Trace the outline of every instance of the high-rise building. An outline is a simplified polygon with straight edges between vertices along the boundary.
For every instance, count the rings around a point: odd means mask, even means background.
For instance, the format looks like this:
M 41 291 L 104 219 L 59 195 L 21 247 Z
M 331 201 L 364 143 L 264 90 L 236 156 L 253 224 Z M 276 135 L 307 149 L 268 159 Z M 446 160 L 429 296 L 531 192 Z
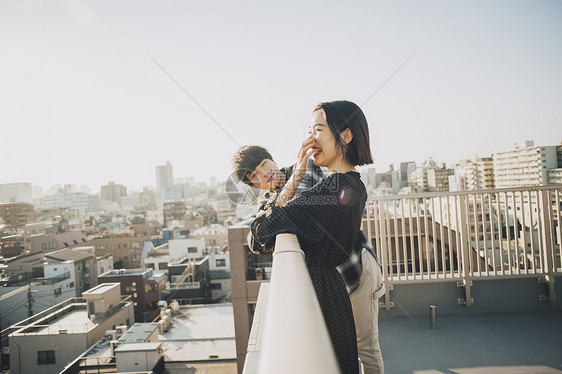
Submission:
M 165 165 L 156 166 L 156 173 L 157 189 L 158 193 L 161 193 L 163 189 L 172 185 L 173 185 L 173 166 L 168 160 Z
M 400 165 L 400 188 L 402 188 L 408 186 L 412 178 L 412 175 L 416 168 L 416 164 L 413 160 L 408 162 L 401 162 Z
M 427 179 L 428 187 L 430 191 L 449 191 L 449 176 L 454 175 L 454 170 L 444 167 L 439 169 L 431 169 L 427 170 Z
M 100 207 L 100 199 L 99 195 L 88 195 L 82 192 L 73 192 L 71 185 L 65 185 L 54 194 L 44 195 L 40 200 L 39 207 L 43 209 L 56 209 L 60 208 L 83 209 L 86 211 L 97 211 Z
M 494 188 L 494 176 L 493 159 L 489 157 L 482 158 L 476 157 L 472 159 L 461 160 L 458 164 L 455 165 L 455 182 L 458 190 L 467 190 L 490 189 Z
M 32 188 L 30 183 L 9 183 L 5 184 L 0 184 L 0 203 L 4 203 L 23 202 L 32 203 Z
M 551 184 L 562 184 L 562 144 L 557 146 L 557 168 L 553 169 L 549 169 L 547 172 L 548 176 L 548 183 Z
M 411 179 L 414 183 L 416 187 L 417 192 L 429 191 L 428 176 L 428 171 L 431 170 L 440 169 L 440 166 L 434 161 L 432 157 L 430 157 L 420 165 L 413 171 L 411 175 Z
M 495 186 L 497 188 L 515 187 L 544 185 L 548 183 L 548 170 L 559 168 L 557 150 L 558 146 L 534 146 L 534 141 L 524 141 L 526 142 L 517 143 L 514 150 L 495 153 L 493 159 Z
M 101 187 L 101 193 L 100 193 L 102 201 L 112 201 L 120 203 L 122 198 L 127 196 L 127 187 L 119 184 L 115 184 L 115 182 L 108 182 L 108 184 Z

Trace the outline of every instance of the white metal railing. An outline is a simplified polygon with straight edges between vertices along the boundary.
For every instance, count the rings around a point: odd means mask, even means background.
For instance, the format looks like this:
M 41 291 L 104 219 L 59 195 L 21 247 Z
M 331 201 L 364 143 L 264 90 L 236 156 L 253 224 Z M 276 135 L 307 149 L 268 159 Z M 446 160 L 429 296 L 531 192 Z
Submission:
M 272 273 L 268 296 L 264 310 L 263 323 L 263 340 L 260 345 L 258 372 L 271 374 L 302 373 L 338 373 L 338 366 L 331 342 L 304 259 L 304 254 L 300 247 L 296 236 L 292 234 L 278 234 L 276 240 Z
M 505 278 L 538 276 L 545 281 L 552 281 L 553 275 L 562 273 L 561 258 L 561 240 L 562 222 L 561 218 L 562 184 L 551 186 L 501 189 L 385 196 L 370 198 L 367 206 L 366 233 L 371 240 L 382 263 L 387 289 L 390 284 L 416 282 L 449 281 L 461 281 L 468 286 L 472 278 Z

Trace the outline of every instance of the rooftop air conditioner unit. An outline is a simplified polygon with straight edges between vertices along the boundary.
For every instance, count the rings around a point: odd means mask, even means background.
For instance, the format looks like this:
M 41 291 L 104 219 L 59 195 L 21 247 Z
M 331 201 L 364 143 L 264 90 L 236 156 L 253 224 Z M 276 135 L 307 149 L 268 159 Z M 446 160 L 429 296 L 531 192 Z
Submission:
M 166 301 L 164 300 L 160 300 L 159 302 L 158 300 L 158 305 L 161 309 L 165 309 L 168 305 Z
M 160 333 L 164 333 L 166 330 L 165 325 L 165 321 L 161 320 L 157 323 L 159 323 L 159 329 Z
M 107 330 L 106 333 L 106 339 L 110 341 L 115 340 L 117 340 L 117 334 L 116 330 Z
M 165 315 L 161 320 L 162 327 L 164 332 L 168 330 L 169 326 L 169 320 Z
M 118 336 L 119 337 L 123 336 L 126 332 L 127 330 L 127 326 L 121 325 L 116 327 L 116 331 Z

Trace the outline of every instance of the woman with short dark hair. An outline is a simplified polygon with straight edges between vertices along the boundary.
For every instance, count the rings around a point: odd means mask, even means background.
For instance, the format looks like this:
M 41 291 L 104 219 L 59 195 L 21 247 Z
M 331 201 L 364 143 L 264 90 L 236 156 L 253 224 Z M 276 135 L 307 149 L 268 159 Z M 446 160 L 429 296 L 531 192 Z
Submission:
M 341 372 L 356 374 L 359 369 L 355 326 L 349 296 L 337 266 L 349 260 L 350 256 L 357 255 L 355 243 L 358 236 L 367 195 L 366 190 L 355 167 L 372 163 L 367 122 L 363 112 L 356 104 L 346 101 L 320 103 L 313 112 L 313 120 L 309 137 L 304 141 L 300 151 L 297 165 L 305 166 L 309 156 L 313 157 L 315 165 L 327 168 L 330 174 L 310 189 L 293 196 L 290 187 L 281 193 L 278 204 L 259 216 L 251 225 L 252 234 L 264 252 L 271 252 L 277 233 L 294 233 L 298 238 L 327 327 Z M 300 166 L 291 178 L 298 186 Z

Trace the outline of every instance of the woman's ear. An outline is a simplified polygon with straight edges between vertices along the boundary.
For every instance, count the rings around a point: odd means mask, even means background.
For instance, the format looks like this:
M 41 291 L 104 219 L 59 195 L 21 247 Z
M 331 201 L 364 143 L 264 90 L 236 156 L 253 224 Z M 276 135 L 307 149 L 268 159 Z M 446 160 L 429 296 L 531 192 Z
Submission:
M 353 135 L 350 129 L 348 128 L 347 128 L 341 133 L 341 137 L 343 141 L 346 145 L 350 143 L 353 138 Z

